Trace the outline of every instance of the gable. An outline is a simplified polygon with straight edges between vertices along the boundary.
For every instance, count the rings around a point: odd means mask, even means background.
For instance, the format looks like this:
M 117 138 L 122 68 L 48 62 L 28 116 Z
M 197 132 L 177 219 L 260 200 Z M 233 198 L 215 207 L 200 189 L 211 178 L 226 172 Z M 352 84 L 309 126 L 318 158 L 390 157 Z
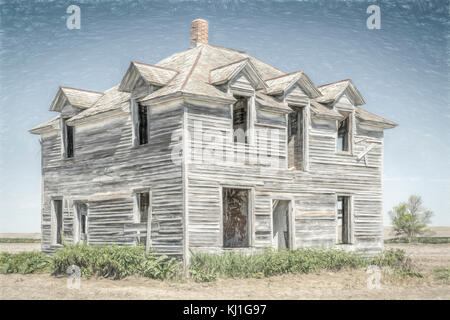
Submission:
M 308 95 L 302 90 L 298 84 L 297 84 L 293 86 L 286 92 L 285 97 L 286 102 L 307 104 L 308 102 Z
M 259 74 L 256 69 L 247 57 L 246 59 L 236 61 L 236 62 L 215 68 L 210 70 L 209 77 L 209 83 L 215 85 L 219 85 L 228 84 L 228 86 L 234 89 L 239 89 L 247 91 L 252 91 L 266 88 L 267 87 L 265 83 Z
M 151 86 L 155 86 L 160 87 L 167 85 L 178 73 L 178 71 L 169 68 L 136 62 L 131 62 L 129 67 L 121 82 L 119 86 L 119 90 L 125 92 L 131 92 L 137 87 L 137 91 L 148 90 Z
M 255 89 L 254 86 L 248 76 L 242 73 L 241 73 L 234 79 L 229 83 L 230 88 L 235 89 L 242 89 L 250 91 L 252 91 Z
M 352 102 L 348 96 L 347 93 L 344 93 L 338 98 L 334 105 L 334 107 L 340 110 L 347 111 L 352 111 L 354 110 L 354 106 Z
M 80 89 L 61 86 L 58 91 L 50 107 L 50 111 L 56 111 L 60 112 L 69 105 L 73 110 L 78 112 L 82 110 L 87 109 L 94 105 L 104 94 L 100 92 L 91 91 Z

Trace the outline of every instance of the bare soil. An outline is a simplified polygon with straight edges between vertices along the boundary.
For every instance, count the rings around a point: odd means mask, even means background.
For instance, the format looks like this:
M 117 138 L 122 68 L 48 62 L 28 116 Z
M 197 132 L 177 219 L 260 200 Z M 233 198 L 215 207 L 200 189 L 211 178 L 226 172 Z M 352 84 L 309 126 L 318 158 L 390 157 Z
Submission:
M 337 272 L 324 272 L 311 274 L 293 275 L 288 275 L 259 279 L 232 279 L 220 280 L 210 283 L 197 283 L 187 280 L 160 281 L 137 277 L 131 277 L 121 280 L 95 279 L 81 279 L 80 289 L 69 289 L 67 285 L 68 277 L 56 277 L 46 274 L 22 275 L 18 274 L 0 275 L 0 299 L 227 299 L 389 299 L 450 299 L 450 281 L 436 279 L 434 269 L 441 267 L 450 268 L 450 244 L 385 244 L 386 249 L 393 248 L 403 248 L 411 258 L 418 270 L 424 274 L 424 278 L 401 277 L 388 269 L 382 270 L 381 285 L 379 289 L 369 289 L 367 283 L 369 275 L 365 270 L 345 270 Z M 31 248 L 41 244 L 31 243 L 27 244 L 3 244 L 9 246 L 8 251 L 13 252 L 20 249 Z M 0 252 L 7 247 L 0 246 Z

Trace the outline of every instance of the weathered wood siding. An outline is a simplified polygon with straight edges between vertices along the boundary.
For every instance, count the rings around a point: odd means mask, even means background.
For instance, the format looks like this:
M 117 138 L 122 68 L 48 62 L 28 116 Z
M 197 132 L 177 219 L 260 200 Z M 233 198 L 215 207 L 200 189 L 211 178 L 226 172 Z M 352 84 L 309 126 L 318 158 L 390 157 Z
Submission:
M 292 200 L 295 236 L 295 247 L 334 247 L 337 241 L 337 195 L 351 195 L 353 241 L 351 245 L 344 245 L 340 247 L 350 250 L 360 249 L 368 251 L 379 251 L 382 247 L 382 149 L 383 145 L 382 131 L 360 128 L 357 121 L 352 122 L 352 130 L 353 140 L 352 153 L 340 154 L 336 152 L 336 142 L 337 132 L 336 121 L 313 118 L 308 121 L 309 171 L 288 170 L 286 160 L 286 122 L 273 120 L 257 111 L 255 131 L 260 127 L 258 123 L 273 127 L 279 127 L 279 140 L 272 143 L 281 145 L 279 155 L 281 167 L 277 169 L 250 163 L 231 162 L 225 164 L 218 161 L 201 162 L 192 157 L 187 165 L 188 171 L 187 195 L 188 203 L 187 207 L 189 240 L 189 245 L 192 250 L 201 250 L 217 252 L 222 250 L 222 187 L 245 187 L 252 188 L 253 192 L 251 221 L 252 225 L 252 238 L 250 248 L 263 248 L 272 244 L 271 207 L 272 199 L 281 199 Z M 226 136 L 230 134 L 231 119 L 229 109 L 225 107 L 211 107 L 188 105 L 186 119 L 191 139 L 200 145 L 201 132 L 195 132 L 197 127 L 211 136 Z M 367 155 L 367 162 L 363 159 L 358 160 L 356 156 L 372 144 L 376 144 Z M 247 147 L 248 152 L 258 155 L 262 150 L 255 145 Z M 344 99 L 345 106 L 339 104 L 335 107 L 352 111 L 353 106 L 346 105 L 348 100 Z M 212 145 L 218 141 L 211 140 Z
M 135 244 L 135 239 L 124 234 L 124 226 L 135 221 L 133 190 L 145 187 L 150 189 L 152 193 L 151 219 L 159 226 L 151 231 L 152 245 L 157 252 L 178 256 L 183 254 L 182 222 L 183 216 L 183 197 L 181 165 L 173 162 L 171 158 L 173 149 L 182 146 L 182 123 L 183 107 L 179 104 L 160 108 L 149 108 L 149 144 L 133 148 L 132 139 L 132 123 L 130 113 L 125 113 L 96 122 L 86 122 L 75 127 L 75 154 L 73 159 L 65 160 L 61 159 L 61 140 L 59 131 L 54 131 L 42 136 L 44 199 L 42 213 L 42 251 L 51 252 L 56 246 L 51 243 L 51 197 L 59 196 L 64 198 L 64 234 L 67 241 L 72 242 L 73 219 L 74 215 L 73 200 L 82 200 L 88 202 L 88 244 Z

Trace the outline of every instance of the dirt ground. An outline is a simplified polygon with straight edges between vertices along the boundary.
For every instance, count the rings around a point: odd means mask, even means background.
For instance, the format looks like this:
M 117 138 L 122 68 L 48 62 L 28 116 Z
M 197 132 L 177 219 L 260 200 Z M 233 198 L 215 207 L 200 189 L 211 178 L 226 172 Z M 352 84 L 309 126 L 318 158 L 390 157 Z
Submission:
M 450 282 L 436 279 L 433 270 L 439 267 L 450 267 L 450 244 L 386 244 L 386 248 L 403 248 L 411 258 L 418 270 L 424 274 L 425 278 L 403 278 L 387 270 L 382 270 L 380 289 L 369 289 L 367 283 L 369 275 L 365 270 L 346 270 L 338 272 L 325 272 L 301 275 L 289 275 L 260 279 L 235 279 L 221 280 L 210 283 L 197 283 L 185 280 L 171 281 L 161 281 L 135 277 L 130 277 L 119 281 L 104 279 L 81 279 L 80 289 L 68 289 L 67 284 L 68 279 L 64 277 L 54 277 L 46 274 L 26 275 L 15 274 L 5 275 L 0 275 L 0 299 L 227 299 L 383 299 L 450 299 Z M 18 249 L 17 244 L 7 244 L 13 248 Z M 40 244 L 30 243 L 23 246 L 34 246 Z

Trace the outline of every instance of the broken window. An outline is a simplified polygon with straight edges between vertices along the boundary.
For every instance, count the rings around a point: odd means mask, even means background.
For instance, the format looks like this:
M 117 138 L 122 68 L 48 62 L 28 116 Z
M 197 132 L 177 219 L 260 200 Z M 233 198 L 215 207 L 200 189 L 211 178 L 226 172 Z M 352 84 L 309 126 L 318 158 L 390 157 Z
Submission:
M 80 202 L 76 204 L 77 223 L 78 223 L 76 232 L 79 233 L 75 236 L 77 236 L 77 240 L 83 242 L 87 241 L 87 237 L 88 227 L 87 225 L 88 221 L 87 213 L 88 214 L 87 204 L 82 202 Z
M 148 220 L 148 214 L 150 202 L 149 192 L 143 192 L 141 193 L 137 193 L 137 202 L 138 208 L 139 220 L 138 218 L 139 223 L 143 223 L 146 224 Z M 146 243 L 146 237 L 137 237 L 138 243 Z
M 351 243 L 350 207 L 350 196 L 338 196 L 337 201 L 337 217 L 338 239 L 338 243 L 343 244 L 347 244 Z
M 145 106 L 138 104 L 138 127 L 139 145 L 147 144 L 148 142 L 148 120 L 147 115 L 148 109 L 147 111 L 147 106 Z
M 349 151 L 350 139 L 350 134 L 349 136 L 350 128 L 350 118 L 348 114 L 344 119 L 338 122 L 338 131 L 337 150 L 340 151 Z
M 249 247 L 249 190 L 245 189 L 223 188 L 223 246 L 227 248 L 245 247 Z
M 285 249 L 290 248 L 289 220 L 290 202 L 289 200 L 272 200 L 272 212 L 273 242 L 273 246 L 277 249 Z
M 62 118 L 61 124 L 62 122 L 62 128 L 63 152 L 64 158 L 72 158 L 74 154 L 74 129 L 72 126 L 68 126 L 66 123 L 66 119 Z
M 291 168 L 293 167 L 300 170 L 304 168 L 304 134 L 304 114 L 303 108 L 296 108 L 293 112 L 289 113 L 288 120 L 288 167 Z
M 233 120 L 233 141 L 241 143 L 248 143 L 247 131 L 248 127 L 248 98 L 240 96 L 234 96 L 237 100 L 233 106 L 233 111 L 232 113 L 233 117 L 232 122 Z
M 63 207 L 62 200 L 53 200 L 54 227 L 56 228 L 55 232 L 54 241 L 57 244 L 62 244 L 62 235 L 63 229 L 62 231 L 63 225 Z

